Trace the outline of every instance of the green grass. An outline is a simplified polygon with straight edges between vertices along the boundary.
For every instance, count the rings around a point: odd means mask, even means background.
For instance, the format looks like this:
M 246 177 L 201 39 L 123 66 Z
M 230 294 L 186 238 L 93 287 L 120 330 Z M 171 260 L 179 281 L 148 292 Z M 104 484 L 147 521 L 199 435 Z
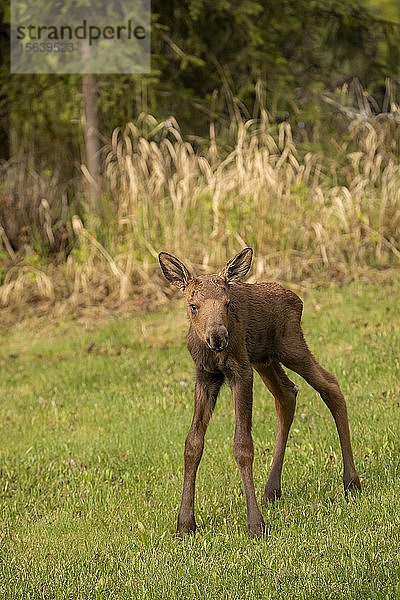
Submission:
M 0 354 L 0 598 L 27 599 L 57 598 L 86 599 L 272 598 L 379 599 L 400 598 L 400 376 L 399 284 L 361 284 L 312 292 L 305 297 L 304 331 L 312 349 L 323 365 L 337 375 L 348 403 L 355 459 L 363 484 L 363 494 L 346 502 L 342 494 L 340 449 L 332 417 L 316 393 L 302 380 L 294 424 L 290 435 L 283 475 L 283 499 L 263 512 L 270 534 L 261 541 L 250 540 L 246 533 L 245 505 L 239 475 L 232 456 L 233 410 L 228 389 L 223 389 L 207 434 L 205 451 L 199 471 L 196 499 L 197 535 L 180 542 L 174 535 L 182 481 L 184 439 L 191 420 L 193 367 L 185 346 L 185 320 L 183 306 L 167 307 L 158 313 L 84 324 L 78 322 L 25 324 L 3 333 Z M 257 378 L 254 403 L 255 481 L 260 497 L 273 451 L 275 418 L 272 398 Z

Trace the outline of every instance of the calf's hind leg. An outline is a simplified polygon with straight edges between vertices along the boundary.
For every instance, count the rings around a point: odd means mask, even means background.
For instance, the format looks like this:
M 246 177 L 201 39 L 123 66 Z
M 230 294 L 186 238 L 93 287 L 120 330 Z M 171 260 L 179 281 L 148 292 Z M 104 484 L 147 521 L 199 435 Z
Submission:
M 343 482 L 346 495 L 349 490 L 359 490 L 361 487 L 359 477 L 355 468 L 350 438 L 350 434 L 346 403 L 337 380 L 335 376 L 323 368 L 312 354 L 307 346 L 301 331 L 300 330 L 299 343 L 295 345 L 286 344 L 285 349 L 285 355 L 280 357 L 284 365 L 293 370 L 303 377 L 319 394 L 329 409 L 334 418 L 339 436 L 343 461 Z
M 270 474 L 267 481 L 262 502 L 264 506 L 273 501 L 281 496 L 281 475 L 287 441 L 289 432 L 295 412 L 296 398 L 298 392 L 298 388 L 288 377 L 285 372 L 277 361 L 273 361 L 270 365 L 258 364 L 254 365 L 255 370 L 258 372 L 263 382 L 275 398 L 276 416 L 276 438 L 275 449 Z

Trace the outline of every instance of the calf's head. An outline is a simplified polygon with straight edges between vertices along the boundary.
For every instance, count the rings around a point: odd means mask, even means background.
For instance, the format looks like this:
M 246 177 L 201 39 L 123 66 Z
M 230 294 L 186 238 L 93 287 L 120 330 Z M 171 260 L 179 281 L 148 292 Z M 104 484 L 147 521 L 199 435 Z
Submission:
M 228 262 L 224 269 L 217 275 L 208 275 L 193 277 L 184 264 L 179 259 L 168 253 L 162 251 L 159 255 L 159 261 L 164 275 L 169 282 L 180 289 L 183 293 L 187 303 L 189 317 L 195 331 L 200 339 L 213 351 L 220 352 L 227 348 L 229 341 L 229 313 L 231 300 L 230 295 L 230 284 L 240 281 L 247 273 L 251 265 L 252 255 L 252 248 L 246 248 Z

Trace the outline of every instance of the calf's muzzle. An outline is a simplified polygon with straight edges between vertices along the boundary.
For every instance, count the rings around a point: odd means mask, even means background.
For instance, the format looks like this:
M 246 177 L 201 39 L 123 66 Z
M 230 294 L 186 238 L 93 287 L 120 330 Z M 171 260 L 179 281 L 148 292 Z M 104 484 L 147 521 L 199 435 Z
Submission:
M 229 339 L 229 335 L 227 330 L 225 326 L 221 326 L 216 329 L 210 329 L 206 331 L 205 338 L 206 342 L 210 349 L 216 352 L 219 352 L 225 349 L 228 345 Z

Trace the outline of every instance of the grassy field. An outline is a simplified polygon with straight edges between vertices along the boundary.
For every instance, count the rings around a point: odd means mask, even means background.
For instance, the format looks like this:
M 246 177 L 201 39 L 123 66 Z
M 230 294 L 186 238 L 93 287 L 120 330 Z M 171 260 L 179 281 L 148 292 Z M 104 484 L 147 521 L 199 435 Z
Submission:
M 289 440 L 283 476 L 283 498 L 263 512 L 270 534 L 261 541 L 247 539 L 245 509 L 240 479 L 232 454 L 233 408 L 227 388 L 222 391 L 207 435 L 205 452 L 199 471 L 196 501 L 198 534 L 179 542 L 174 535 L 183 474 L 183 447 L 192 412 L 192 363 L 185 347 L 186 320 L 182 305 L 165 307 L 162 311 L 100 322 L 29 322 L 3 332 L 0 353 L 0 599 L 117 599 L 260 598 L 389 599 L 400 598 L 400 341 L 399 312 L 400 287 L 396 273 L 392 284 L 359 284 L 313 291 L 305 296 L 304 327 L 310 346 L 323 365 L 337 375 L 348 403 L 355 459 L 363 484 L 363 494 L 346 502 L 342 494 L 340 449 L 333 421 L 323 402 L 307 384 L 301 381 L 295 420 Z M 255 483 L 260 495 L 273 452 L 275 418 L 272 398 L 257 378 L 254 403 Z

